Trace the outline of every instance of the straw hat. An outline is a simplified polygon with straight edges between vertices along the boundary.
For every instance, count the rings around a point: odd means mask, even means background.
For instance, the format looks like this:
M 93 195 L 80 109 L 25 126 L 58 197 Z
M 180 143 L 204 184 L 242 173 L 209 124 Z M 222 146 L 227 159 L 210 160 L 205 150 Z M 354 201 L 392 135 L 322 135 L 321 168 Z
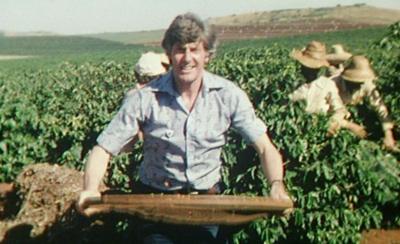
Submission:
M 293 50 L 291 54 L 292 58 L 296 59 L 297 60 L 303 65 L 310 68 L 320 68 L 324 66 L 329 67 L 329 64 L 326 59 L 326 49 L 324 44 L 320 42 L 316 41 L 311 41 L 306 47 L 301 50 Z
M 369 80 L 373 80 L 377 77 L 376 76 L 368 60 L 365 56 L 358 55 L 352 57 L 349 64 L 344 70 L 342 74 L 342 78 L 346 80 L 358 83 L 363 83 Z
M 333 51 L 334 49 L 333 53 L 327 54 L 326 57 L 327 61 L 332 64 L 339 64 L 344 62 L 349 59 L 352 55 L 352 54 L 344 50 L 343 46 L 340 44 L 334 44 L 336 45 L 332 45 Z
M 156 76 L 165 73 L 166 71 L 161 62 L 161 57 L 160 55 L 153 52 L 148 52 L 144 54 L 142 54 L 142 55 L 135 66 L 135 71 L 141 76 Z

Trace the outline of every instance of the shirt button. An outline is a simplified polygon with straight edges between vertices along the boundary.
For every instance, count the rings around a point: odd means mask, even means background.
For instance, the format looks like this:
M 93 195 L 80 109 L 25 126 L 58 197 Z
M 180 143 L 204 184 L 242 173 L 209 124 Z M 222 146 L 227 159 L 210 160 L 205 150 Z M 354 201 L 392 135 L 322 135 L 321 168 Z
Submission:
M 164 181 L 164 185 L 166 188 L 170 188 L 171 187 L 171 183 L 168 179 Z
M 174 133 L 173 130 L 167 130 L 166 135 L 167 139 L 168 138 L 172 137 Z

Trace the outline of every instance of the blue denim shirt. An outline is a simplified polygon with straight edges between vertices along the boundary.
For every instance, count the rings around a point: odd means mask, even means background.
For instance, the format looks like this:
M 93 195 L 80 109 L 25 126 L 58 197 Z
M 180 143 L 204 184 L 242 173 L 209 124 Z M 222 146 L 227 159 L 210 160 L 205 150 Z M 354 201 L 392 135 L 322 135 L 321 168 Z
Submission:
M 188 187 L 199 190 L 204 190 L 210 188 L 222 178 L 220 173 L 221 165 L 220 157 L 222 147 L 226 142 L 227 131 L 231 127 L 238 131 L 247 143 L 254 143 L 266 130 L 265 124 L 257 118 L 251 103 L 246 94 L 232 82 L 204 70 L 203 83 L 200 92 L 190 113 L 185 106 L 182 98 L 175 88 L 172 71 L 165 75 L 127 96 L 118 112 L 107 127 L 97 139 L 98 144 L 111 154 L 117 155 L 120 151 L 137 133 L 140 127 L 144 135 L 144 159 L 140 168 L 140 178 L 143 183 L 162 190 L 176 190 Z

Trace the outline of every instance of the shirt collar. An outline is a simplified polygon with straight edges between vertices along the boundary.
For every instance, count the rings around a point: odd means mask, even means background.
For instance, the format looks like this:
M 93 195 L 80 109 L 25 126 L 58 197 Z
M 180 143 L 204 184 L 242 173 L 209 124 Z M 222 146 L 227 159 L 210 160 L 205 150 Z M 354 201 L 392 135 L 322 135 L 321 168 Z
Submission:
M 150 90 L 154 92 L 165 92 L 173 96 L 179 96 L 178 92 L 176 91 L 175 86 L 173 81 L 174 79 L 173 78 L 172 71 L 169 71 L 168 73 L 162 76 L 158 79 L 154 81 L 152 81 L 149 85 Z
M 207 71 L 204 71 L 203 80 L 203 89 L 206 91 L 210 91 L 215 89 L 219 89 L 224 87 L 224 79 L 223 79 L 220 77 Z
M 157 92 L 165 92 L 173 96 L 179 97 L 179 93 L 176 90 L 172 71 L 170 70 L 168 73 L 162 76 L 158 79 L 151 82 L 148 86 L 152 91 Z M 223 79 L 205 70 L 203 74 L 203 82 L 202 86 L 203 86 L 202 90 L 205 91 L 210 91 L 215 89 L 219 89 L 224 87 Z

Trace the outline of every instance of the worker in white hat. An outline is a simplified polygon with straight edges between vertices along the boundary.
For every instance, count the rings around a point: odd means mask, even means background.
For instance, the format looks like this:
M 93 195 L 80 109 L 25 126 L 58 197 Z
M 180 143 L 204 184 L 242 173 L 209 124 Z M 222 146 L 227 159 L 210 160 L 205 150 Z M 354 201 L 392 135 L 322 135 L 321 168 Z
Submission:
M 142 88 L 149 82 L 158 78 L 167 72 L 169 68 L 169 60 L 167 56 L 163 53 L 155 53 L 150 51 L 142 54 L 135 66 L 134 71 L 137 82 L 136 87 L 128 91 L 125 96 L 126 97 L 133 93 L 138 89 Z M 131 151 L 135 143 L 139 140 L 143 141 L 143 134 L 141 130 L 140 130 L 135 138 L 125 146 L 122 150 L 126 152 Z
M 345 50 L 342 44 L 335 44 L 333 45 L 332 46 L 333 52 L 326 55 L 326 59 L 329 63 L 330 65 L 328 69 L 329 76 L 333 76 L 338 75 L 344 70 L 344 62 L 345 62 L 351 58 L 352 54 L 346 51 Z
M 142 55 L 139 59 L 135 66 L 135 74 L 138 84 L 138 88 L 140 88 L 150 81 L 157 78 L 161 75 L 167 72 L 169 64 L 169 61 L 165 54 L 160 54 L 152 52 L 147 52 Z

